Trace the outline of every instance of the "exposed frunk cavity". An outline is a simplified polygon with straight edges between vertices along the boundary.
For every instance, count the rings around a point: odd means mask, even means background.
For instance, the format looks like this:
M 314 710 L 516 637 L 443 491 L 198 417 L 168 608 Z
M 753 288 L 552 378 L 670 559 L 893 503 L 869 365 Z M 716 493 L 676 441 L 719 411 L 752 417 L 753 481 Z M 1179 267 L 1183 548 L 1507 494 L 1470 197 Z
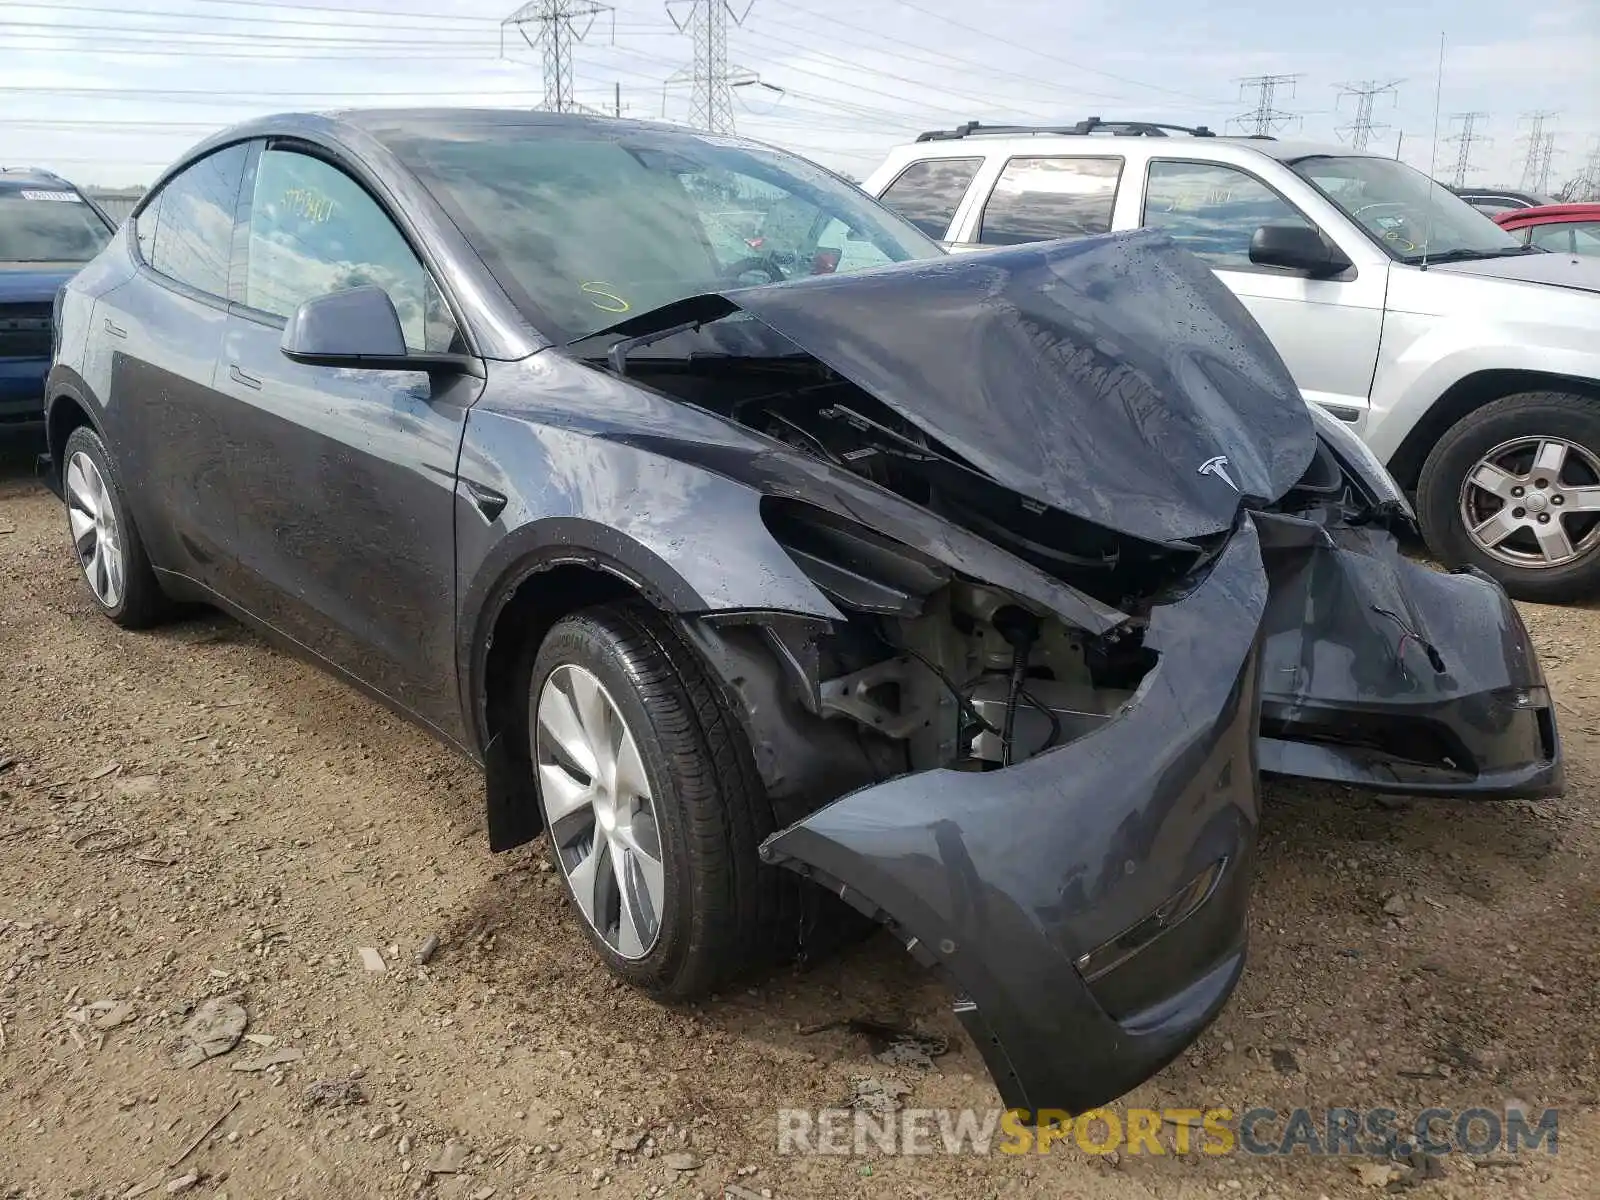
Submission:
M 998 546 L 1040 571 L 1136 618 L 1110 635 L 1097 638 L 1029 600 L 954 571 L 938 559 L 812 504 L 770 497 L 762 501 L 763 518 L 779 544 L 847 617 L 817 635 L 806 706 L 815 717 L 852 728 L 898 771 L 934 768 L 993 769 L 1025 760 L 1093 732 L 1128 702 L 1156 659 L 1141 643 L 1141 615 L 1161 595 L 1191 579 L 1228 535 L 1200 543 L 1158 544 L 1118 534 L 1000 485 L 926 432 L 757 321 L 738 319 L 701 326 L 684 325 L 613 347 L 605 365 L 677 399 L 730 418 L 799 452 L 855 474 Z
M 629 377 L 682 400 L 724 415 L 809 455 L 862 476 L 988 540 L 1095 599 L 1129 612 L 1190 571 L 1226 538 L 1223 533 L 1206 544 L 1162 545 L 1118 534 L 1001 485 L 862 389 L 758 323 L 744 320 L 741 332 L 760 329 L 761 354 L 686 353 L 671 357 L 628 357 L 625 364 Z M 654 350 L 696 339 L 688 330 L 681 330 Z
M 851 721 L 873 736 L 902 746 L 906 770 L 939 766 L 987 769 L 1017 762 L 1082 737 L 1109 719 L 1128 701 L 1156 657 L 1140 645 L 1137 631 L 1115 641 L 1094 637 L 996 587 L 965 579 L 934 559 L 826 511 L 798 502 L 767 498 L 762 513 L 776 539 L 847 617 L 818 639 L 816 710 L 825 719 Z

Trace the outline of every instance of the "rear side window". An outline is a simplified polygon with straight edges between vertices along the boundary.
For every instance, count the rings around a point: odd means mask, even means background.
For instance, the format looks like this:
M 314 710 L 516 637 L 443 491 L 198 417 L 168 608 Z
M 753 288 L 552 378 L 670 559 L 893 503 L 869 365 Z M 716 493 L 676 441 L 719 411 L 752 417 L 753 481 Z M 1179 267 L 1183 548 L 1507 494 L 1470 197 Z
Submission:
M 0 262 L 19 263 L 75 263 L 89 261 L 112 237 L 104 222 L 76 191 L 62 187 L 40 184 L 26 186 L 0 185 Z
M 977 239 L 985 245 L 1012 245 L 1059 238 L 1109 233 L 1115 198 L 1123 163 L 1120 158 L 1025 157 L 1009 159 L 986 204 Z
M 1153 161 L 1149 167 L 1143 225 L 1166 232 L 1175 242 L 1218 268 L 1250 268 L 1249 247 L 1254 231 L 1264 224 L 1311 224 L 1294 207 L 1259 180 L 1241 170 L 1226 166 L 1175 161 Z
M 409 349 L 442 352 L 452 350 L 456 331 L 443 297 L 395 224 L 375 200 L 355 179 L 324 160 L 301 153 L 266 149 L 259 158 L 248 226 L 248 260 L 243 301 L 253 309 L 287 319 L 306 299 L 366 285 L 382 286 L 395 305 Z
M 881 197 L 882 202 L 899 213 L 928 236 L 938 239 L 945 237 L 956 210 L 982 163 L 982 158 L 936 158 L 913 163 L 899 175 Z
M 218 151 L 193 164 L 163 186 L 156 200 L 142 210 L 136 221 L 137 243 L 148 264 L 160 273 L 210 295 L 226 298 L 236 203 L 248 155 L 248 144 L 241 143 Z

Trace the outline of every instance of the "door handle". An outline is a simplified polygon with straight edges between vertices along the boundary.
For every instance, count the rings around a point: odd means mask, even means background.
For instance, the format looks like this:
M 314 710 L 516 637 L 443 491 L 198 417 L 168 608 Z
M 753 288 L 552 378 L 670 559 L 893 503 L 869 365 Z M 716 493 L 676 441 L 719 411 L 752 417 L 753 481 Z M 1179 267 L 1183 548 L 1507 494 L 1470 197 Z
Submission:
M 127 334 L 126 330 L 117 325 L 109 318 L 103 318 L 104 331 L 111 335 L 120 338 L 125 338 Z
M 232 380 L 246 387 L 259 390 L 262 386 L 262 380 L 245 372 L 236 364 L 229 364 L 229 375 Z

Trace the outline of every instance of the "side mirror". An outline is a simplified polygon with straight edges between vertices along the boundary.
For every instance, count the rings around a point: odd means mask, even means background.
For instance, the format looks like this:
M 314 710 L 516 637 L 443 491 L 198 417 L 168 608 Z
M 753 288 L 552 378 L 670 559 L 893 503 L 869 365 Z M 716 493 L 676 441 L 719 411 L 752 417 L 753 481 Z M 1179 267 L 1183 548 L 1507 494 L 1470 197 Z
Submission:
M 1308 225 L 1283 223 L 1262 225 L 1252 236 L 1249 249 L 1249 260 L 1256 265 L 1281 267 L 1304 272 L 1313 279 L 1340 274 L 1352 266 L 1351 260 L 1317 229 Z
M 389 295 L 380 287 L 368 285 L 311 298 L 300 305 L 285 326 L 280 345 L 283 355 L 302 364 L 343 368 L 472 372 L 473 362 L 465 355 L 415 352 L 407 348 L 399 316 Z

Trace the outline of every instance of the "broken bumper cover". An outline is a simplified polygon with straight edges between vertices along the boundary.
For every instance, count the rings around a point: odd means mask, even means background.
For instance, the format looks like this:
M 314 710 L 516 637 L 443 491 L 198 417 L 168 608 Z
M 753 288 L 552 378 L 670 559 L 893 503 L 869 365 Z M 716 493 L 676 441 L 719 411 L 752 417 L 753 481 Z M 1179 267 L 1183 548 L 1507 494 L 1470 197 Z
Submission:
M 908 775 L 845 796 L 768 839 L 762 857 L 797 869 L 891 927 L 918 959 L 941 972 L 957 993 L 956 1010 L 986 1060 L 1006 1106 L 1028 1112 L 1082 1112 L 1128 1092 L 1182 1052 L 1219 1012 L 1244 967 L 1249 888 L 1258 815 L 1256 635 L 1268 596 L 1256 530 L 1245 522 L 1195 589 L 1152 611 L 1144 644 L 1160 656 L 1128 706 L 1105 726 L 1076 741 L 1003 770 L 978 773 L 937 770 Z
M 1552 704 L 1528 632 L 1500 585 L 1478 572 L 1444 574 L 1404 558 L 1391 534 L 1377 529 L 1340 529 L 1332 533 L 1309 521 L 1257 514 L 1271 590 L 1262 640 L 1261 768 L 1267 772 L 1391 792 L 1506 798 L 1559 796 L 1564 784 L 1561 751 Z

